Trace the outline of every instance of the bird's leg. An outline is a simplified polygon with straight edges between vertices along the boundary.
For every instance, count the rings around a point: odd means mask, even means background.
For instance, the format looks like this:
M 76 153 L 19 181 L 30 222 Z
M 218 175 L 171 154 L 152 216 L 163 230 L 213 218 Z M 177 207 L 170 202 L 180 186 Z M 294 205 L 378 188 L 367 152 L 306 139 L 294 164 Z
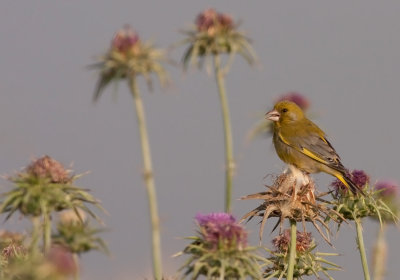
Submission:
M 294 178 L 293 190 L 292 197 L 293 200 L 296 200 L 298 190 L 301 190 L 302 188 L 310 183 L 310 177 L 302 171 L 296 167 L 292 165 L 289 165 L 289 169 L 292 174 Z

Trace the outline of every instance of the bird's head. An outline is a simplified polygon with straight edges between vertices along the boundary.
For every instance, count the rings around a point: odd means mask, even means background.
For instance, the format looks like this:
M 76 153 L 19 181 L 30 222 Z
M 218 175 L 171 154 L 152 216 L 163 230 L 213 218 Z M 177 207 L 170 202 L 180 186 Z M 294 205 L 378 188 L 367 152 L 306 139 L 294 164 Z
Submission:
M 266 114 L 266 119 L 276 122 L 281 123 L 293 122 L 298 121 L 304 118 L 304 114 L 301 108 L 293 102 L 285 100 L 284 100 L 275 104 L 274 109 Z

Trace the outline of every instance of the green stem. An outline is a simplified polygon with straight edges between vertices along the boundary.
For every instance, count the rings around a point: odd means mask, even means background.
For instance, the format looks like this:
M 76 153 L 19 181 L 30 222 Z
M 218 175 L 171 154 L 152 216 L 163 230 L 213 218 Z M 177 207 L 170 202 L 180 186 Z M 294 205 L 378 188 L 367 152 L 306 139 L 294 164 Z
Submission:
M 74 279 L 75 280 L 79 280 L 80 276 L 79 259 L 78 255 L 75 253 L 72 254 L 72 255 L 75 266 Z
M 386 225 L 384 222 L 380 228 L 379 226 L 378 233 L 378 234 L 374 249 L 373 259 L 373 263 L 374 267 L 373 266 L 374 275 L 373 279 L 376 280 L 383 280 L 385 275 L 386 267 L 385 267 L 387 256 L 387 248 L 385 236 L 386 229 Z
M 153 174 L 150 147 L 143 104 L 136 82 L 136 77 L 134 76 L 129 79 L 130 89 L 135 102 L 138 126 L 139 128 L 142 151 L 144 170 L 144 179 L 147 191 L 152 231 L 152 246 L 153 268 L 154 278 L 157 280 L 161 280 L 162 278 L 161 246 L 160 230 L 158 210 L 156 192 Z
M 40 217 L 35 216 L 33 217 L 32 218 L 32 237 L 30 247 L 30 254 L 35 257 L 39 250 L 38 249 L 38 242 L 40 238 L 41 234 L 41 228 Z
M 45 212 L 43 218 L 44 236 L 43 242 L 44 246 L 44 253 L 48 253 L 50 249 L 51 245 L 51 223 L 50 214 L 46 213 Z
M 359 249 L 362 265 L 363 266 L 364 278 L 366 280 L 370 280 L 370 276 L 369 272 L 367 259 L 366 254 L 363 237 L 362 230 L 362 228 L 361 219 L 357 217 L 354 220 L 356 225 L 357 235 L 357 241 Z
M 294 267 L 296 259 L 296 246 L 297 236 L 296 238 L 297 230 L 297 225 L 295 220 L 290 220 L 291 230 L 291 235 L 289 251 L 289 259 L 287 276 L 287 280 L 293 280 Z
M 224 72 L 221 67 L 221 62 L 219 54 L 214 54 L 214 60 L 215 74 L 219 93 L 221 105 L 223 119 L 224 129 L 225 151 L 225 158 L 226 179 L 225 200 L 225 211 L 229 213 L 232 211 L 231 200 L 232 202 L 232 191 L 233 177 L 235 169 L 235 164 L 233 154 L 233 147 L 232 132 L 230 118 L 229 108 L 225 86 L 224 79 Z

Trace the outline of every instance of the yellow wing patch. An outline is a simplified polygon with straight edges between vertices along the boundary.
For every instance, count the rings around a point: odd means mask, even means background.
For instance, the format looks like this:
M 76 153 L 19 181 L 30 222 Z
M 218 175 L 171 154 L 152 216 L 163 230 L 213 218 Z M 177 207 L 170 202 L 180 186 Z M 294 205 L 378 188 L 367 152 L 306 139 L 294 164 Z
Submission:
M 327 162 L 316 155 L 307 149 L 306 148 L 302 148 L 302 152 L 306 155 L 315 160 L 320 162 L 324 164 L 328 164 L 328 162 Z
M 350 185 L 349 185 L 341 174 L 335 174 L 335 178 L 336 176 L 347 188 L 351 189 Z
M 328 142 L 325 138 L 326 137 L 320 137 L 321 141 L 322 139 L 326 144 L 330 145 Z
M 297 147 L 295 147 L 288 142 L 288 141 L 283 138 L 281 134 L 279 134 L 280 139 L 287 145 L 290 146 L 295 149 L 299 151 L 313 159 L 324 164 L 328 165 L 329 163 L 316 155 L 312 152 L 304 147 L 300 149 Z M 328 143 L 322 136 L 321 138 L 324 142 L 328 144 Z

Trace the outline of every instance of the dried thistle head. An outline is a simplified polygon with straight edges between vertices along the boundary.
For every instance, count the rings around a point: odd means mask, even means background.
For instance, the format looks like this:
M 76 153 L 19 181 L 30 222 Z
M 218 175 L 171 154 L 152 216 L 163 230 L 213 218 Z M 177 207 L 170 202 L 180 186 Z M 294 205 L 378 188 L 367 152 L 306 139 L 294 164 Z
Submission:
M 198 227 L 198 236 L 187 238 L 193 241 L 184 250 L 176 255 L 177 256 L 185 254 L 190 256 L 180 270 L 185 270 L 182 278 L 189 277 L 192 279 L 197 279 L 202 276 L 206 276 L 209 279 L 217 278 L 226 279 L 243 279 L 247 277 L 254 279 L 261 279 L 259 263 L 258 262 L 260 258 L 255 252 L 255 248 L 247 246 L 247 233 L 242 225 L 238 224 L 233 216 L 227 213 L 213 213 L 206 215 L 197 214 L 196 219 Z
M 248 221 L 257 216 L 262 217 L 259 234 L 260 240 L 262 239 L 263 231 L 267 220 L 272 217 L 280 218 L 272 231 L 280 224 L 281 233 L 284 219 L 294 220 L 298 222 L 302 222 L 304 231 L 306 222 L 311 222 L 325 240 L 330 244 L 329 237 L 329 228 L 326 222 L 327 217 L 337 222 L 344 220 L 339 213 L 330 208 L 328 203 L 324 202 L 322 198 L 325 194 L 316 194 L 315 189 L 315 185 L 312 179 L 307 175 L 308 179 L 308 183 L 300 185 L 297 182 L 297 178 L 291 173 L 283 173 L 276 178 L 272 186 L 265 186 L 269 189 L 267 191 L 242 197 L 242 199 L 260 199 L 264 201 L 261 205 L 256 208 L 245 215 L 241 220 L 247 220 Z M 325 228 L 326 233 L 323 232 L 322 228 Z
M 338 254 L 331 254 L 315 252 L 316 246 L 314 241 L 312 238 L 311 233 L 297 231 L 296 240 L 296 257 L 293 277 L 300 279 L 304 276 L 309 276 L 314 275 L 319 279 L 319 272 L 331 279 L 327 271 L 332 270 L 340 270 L 339 266 L 329 261 L 324 259 L 324 256 L 333 256 Z M 287 229 L 272 240 L 275 250 L 266 249 L 270 254 L 265 263 L 266 267 L 264 274 L 265 279 L 277 278 L 281 279 L 286 278 L 288 266 L 287 265 L 289 258 L 289 254 L 288 250 L 290 241 L 290 230 Z
M 200 66 L 203 58 L 208 56 L 220 54 L 230 54 L 230 60 L 226 67 L 227 71 L 235 54 L 241 55 L 249 64 L 253 64 L 256 60 L 256 56 L 249 39 L 243 33 L 238 31 L 238 26 L 230 15 L 218 12 L 214 9 L 207 9 L 199 14 L 196 19 L 194 28 L 183 32 L 187 38 L 183 40 L 182 44 L 187 44 L 189 45 L 182 59 L 185 68 L 187 68 L 189 64 Z
M 27 255 L 27 250 L 23 243 L 25 238 L 23 234 L 1 230 L 0 233 L 0 280 L 5 275 L 9 265 L 12 263 L 25 258 Z
M 12 232 L 5 230 L 0 230 L 0 250 L 4 248 L 10 244 L 22 244 L 23 240 L 24 242 L 25 237 L 23 234 L 16 232 Z
M 10 244 L 3 248 L 1 252 L 1 256 L 2 262 L 5 262 L 10 263 L 8 262 L 13 261 L 16 259 L 21 259 L 26 257 L 28 253 L 28 251 L 26 247 L 20 243 L 10 243 Z
M 143 42 L 135 31 L 129 25 L 125 25 L 123 29 L 119 30 L 112 39 L 110 49 L 101 57 L 100 61 L 91 67 L 99 69 L 99 77 L 94 96 L 94 101 L 97 101 L 105 88 L 112 82 L 117 82 L 120 80 L 126 80 L 129 82 L 137 76 L 143 76 L 146 80 L 150 89 L 152 88 L 152 76 L 155 75 L 159 80 L 162 86 L 166 85 L 169 79 L 167 73 L 161 63 L 166 60 L 164 51 L 156 48 L 150 43 Z

